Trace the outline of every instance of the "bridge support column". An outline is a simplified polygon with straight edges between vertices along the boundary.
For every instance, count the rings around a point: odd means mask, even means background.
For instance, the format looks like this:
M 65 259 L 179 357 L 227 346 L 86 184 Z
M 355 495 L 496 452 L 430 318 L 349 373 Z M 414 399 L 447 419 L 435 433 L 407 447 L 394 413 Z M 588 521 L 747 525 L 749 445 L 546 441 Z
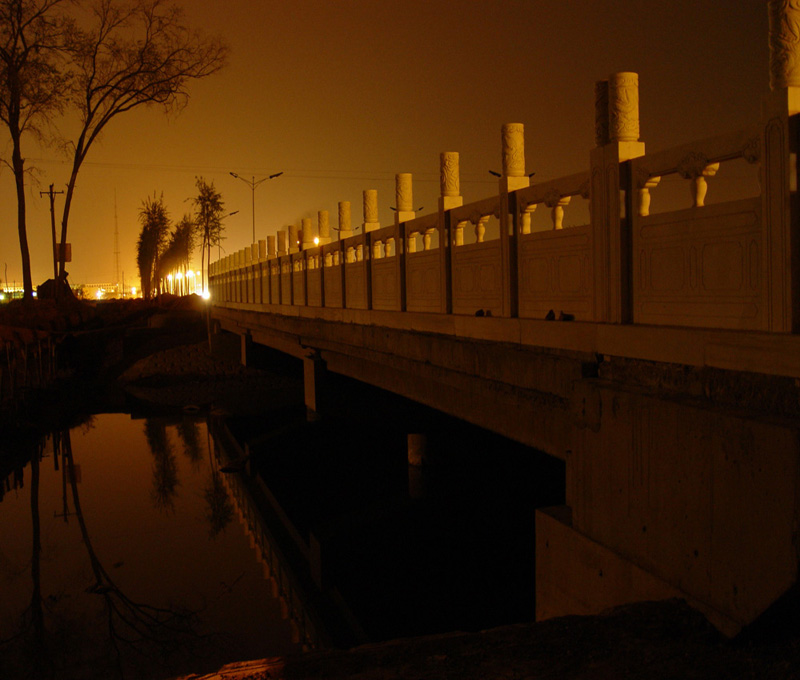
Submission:
M 253 361 L 253 341 L 252 336 L 249 332 L 241 335 L 241 343 L 240 362 L 242 366 L 252 365 Z
M 326 370 L 325 363 L 321 358 L 318 352 L 315 351 L 303 358 L 304 382 L 304 399 L 307 411 L 307 419 L 312 422 L 320 419 L 321 403 L 321 390 Z

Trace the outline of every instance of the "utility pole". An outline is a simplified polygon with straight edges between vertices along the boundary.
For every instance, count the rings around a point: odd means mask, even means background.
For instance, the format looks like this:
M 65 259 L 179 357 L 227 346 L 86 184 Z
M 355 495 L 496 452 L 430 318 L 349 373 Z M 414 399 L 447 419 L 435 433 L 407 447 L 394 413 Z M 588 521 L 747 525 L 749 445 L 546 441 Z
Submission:
M 114 215 L 115 219 L 114 246 L 115 268 L 115 288 L 117 293 L 120 293 L 120 260 L 119 239 L 116 189 L 115 190 L 114 194 L 115 204 L 115 211 Z M 123 281 L 122 297 L 124 298 L 124 276 Z
M 252 243 L 256 243 L 255 216 L 255 190 L 262 182 L 281 176 L 284 172 L 282 171 L 262 178 L 257 181 L 254 175 L 250 181 L 234 172 L 229 172 L 230 175 L 242 181 L 251 188 L 252 196 Z
M 54 184 L 50 184 L 48 192 L 40 191 L 40 196 L 48 195 L 50 199 L 51 227 L 52 231 L 53 257 L 55 294 L 57 295 L 58 289 L 58 260 L 56 240 L 56 232 L 54 210 L 54 199 L 56 194 L 64 194 L 64 191 L 54 191 Z

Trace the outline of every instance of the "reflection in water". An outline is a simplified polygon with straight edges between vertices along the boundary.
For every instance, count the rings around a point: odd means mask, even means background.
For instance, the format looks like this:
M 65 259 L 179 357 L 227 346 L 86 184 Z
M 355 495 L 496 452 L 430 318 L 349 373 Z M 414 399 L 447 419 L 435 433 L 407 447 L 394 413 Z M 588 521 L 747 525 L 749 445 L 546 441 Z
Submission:
M 271 595 L 242 533 L 226 530 L 234 513 L 210 454 L 206 461 L 204 425 L 148 420 L 144 427 L 124 416 L 101 416 L 95 430 L 67 430 L 27 442 L 17 468 L 0 467 L 0 616 L 0 678 L 162 678 L 192 672 L 206 672 L 230 661 L 291 653 L 290 627 L 280 619 L 280 605 Z M 173 451 L 183 442 L 186 462 L 182 464 Z M 52 471 L 41 462 L 51 454 L 53 459 Z M 26 485 L 24 466 L 30 465 L 30 482 Z M 3 450 L 0 463 L 8 459 Z
M 200 436 L 197 424 L 192 420 L 188 418 L 184 418 L 176 427 L 179 436 L 183 443 L 183 451 L 188 460 L 194 464 L 196 470 L 203 456 L 202 448 L 200 442 Z
M 206 485 L 202 491 L 207 505 L 206 517 L 210 525 L 209 533 L 210 537 L 214 538 L 225 529 L 232 520 L 234 515 L 234 509 L 224 485 L 218 470 L 212 468 Z
M 151 498 L 156 508 L 164 512 L 174 512 L 175 507 L 174 502 L 178 487 L 177 462 L 166 431 L 166 424 L 161 420 L 147 418 L 145 422 L 144 429 L 147 442 L 154 459 L 153 468 L 153 484 L 151 494 Z

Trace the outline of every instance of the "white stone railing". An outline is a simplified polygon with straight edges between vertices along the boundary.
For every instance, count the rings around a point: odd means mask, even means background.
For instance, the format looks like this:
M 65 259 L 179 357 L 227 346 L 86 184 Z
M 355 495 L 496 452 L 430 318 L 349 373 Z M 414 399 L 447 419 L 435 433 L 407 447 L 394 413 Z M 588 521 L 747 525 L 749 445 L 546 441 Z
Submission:
M 339 240 L 331 242 L 327 211 L 320 211 L 317 227 L 308 219 L 210 265 L 211 294 L 215 303 L 266 306 L 277 312 L 288 306 L 571 320 L 791 332 L 800 331 L 800 207 L 791 199 L 796 190 L 796 151 L 790 144 L 800 130 L 800 87 L 779 69 L 793 69 L 800 50 L 790 31 L 786 40 L 773 33 L 772 90 L 765 103 L 763 121 L 745 130 L 648 154 L 638 136 L 638 75 L 621 72 L 596 85 L 596 146 L 590 153 L 588 171 L 532 185 L 525 172 L 523 130 L 519 123 L 502 126 L 502 172 L 497 196 L 466 204 L 460 195 L 457 152 L 445 152 L 440 157 L 441 193 L 438 212 L 416 217 L 411 198 L 411 175 L 397 175 L 395 223 L 389 227 L 378 224 L 377 191 L 364 191 L 362 233 L 353 234 L 349 202 L 339 203 Z M 707 205 L 720 165 L 736 159 L 759 165 L 760 196 Z M 676 175 L 686 180 L 692 207 L 650 214 L 662 176 Z M 788 22 L 800 25 L 800 11 L 790 3 L 771 2 L 773 31 L 783 31 Z M 577 199 L 589 199 L 588 223 L 565 228 L 565 216 Z M 547 228 L 532 229 L 533 212 L 548 211 Z M 792 58 L 775 54 L 788 49 Z

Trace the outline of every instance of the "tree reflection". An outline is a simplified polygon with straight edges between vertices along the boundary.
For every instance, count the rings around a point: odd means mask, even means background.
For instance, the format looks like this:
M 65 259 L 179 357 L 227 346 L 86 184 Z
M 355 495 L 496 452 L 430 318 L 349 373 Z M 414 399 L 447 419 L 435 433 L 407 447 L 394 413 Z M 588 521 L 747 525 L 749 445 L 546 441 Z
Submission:
M 144 430 L 147 442 L 154 459 L 153 470 L 153 486 L 151 492 L 151 498 L 156 508 L 165 513 L 175 512 L 175 500 L 179 483 L 177 465 L 177 461 L 168 436 L 165 421 L 149 418 L 145 420 Z
M 103 597 L 105 601 L 109 639 L 114 650 L 120 675 L 123 676 L 121 644 L 143 656 L 155 649 L 164 660 L 187 643 L 187 637 L 195 640 L 199 638 L 193 628 L 194 612 L 172 608 L 162 608 L 133 601 L 122 592 L 104 567 L 94 550 L 81 508 L 77 486 L 69 432 L 65 432 L 64 437 L 63 461 L 70 483 L 75 513 L 78 520 L 83 541 L 88 553 L 95 583 L 86 591 Z
M 207 430 L 207 446 L 210 464 L 210 476 L 203 490 L 203 494 L 206 505 L 205 517 L 209 523 L 209 535 L 212 539 L 223 532 L 233 519 L 235 511 L 219 472 L 217 465 L 216 457 L 213 452 L 213 440 Z
M 189 418 L 183 418 L 177 426 L 177 431 L 179 436 L 183 443 L 183 451 L 188 460 L 190 460 L 195 470 L 199 467 L 202 460 L 202 451 L 200 443 L 200 439 L 199 430 L 196 422 Z
M 92 601 L 89 611 L 93 612 L 85 623 L 98 615 L 101 626 L 82 625 L 85 603 L 70 598 L 59 605 L 62 595 L 43 593 L 42 529 L 40 506 L 40 470 L 45 438 L 25 443 L 31 467 L 30 488 L 30 510 L 32 519 L 31 568 L 31 597 L 12 636 L 0 642 L 0 678 L 105 678 L 115 674 L 121 678 L 132 672 L 135 677 L 153 677 L 155 667 L 168 668 L 171 662 L 180 655 L 200 657 L 207 646 L 207 637 L 197 633 L 198 620 L 195 612 L 177 606 L 159 607 L 137 601 L 129 597 L 114 580 L 95 551 L 82 509 L 78 486 L 80 474 L 74 461 L 69 429 L 52 435 L 55 470 L 61 457 L 63 512 L 55 514 L 68 522 L 71 517 L 77 518 L 82 542 L 86 549 L 93 581 L 85 591 Z M 23 486 L 23 468 L 14 470 L 15 489 Z

